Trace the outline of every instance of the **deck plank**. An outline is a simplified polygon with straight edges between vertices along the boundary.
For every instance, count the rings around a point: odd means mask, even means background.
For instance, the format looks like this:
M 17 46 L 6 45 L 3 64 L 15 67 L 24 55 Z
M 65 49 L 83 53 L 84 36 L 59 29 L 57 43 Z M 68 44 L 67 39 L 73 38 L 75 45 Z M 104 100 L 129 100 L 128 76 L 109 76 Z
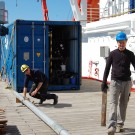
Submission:
M 56 106 L 52 105 L 53 101 L 49 100 L 45 101 L 43 105 L 40 105 L 36 104 L 37 107 L 41 110 L 49 117 L 55 121 L 60 125 L 61 125 L 66 129 L 70 131 L 72 135 L 103 135 L 107 134 L 107 127 L 102 127 L 101 124 L 101 99 L 102 92 L 101 94 L 100 88 L 101 82 L 90 80 L 83 79 L 82 82 L 81 88 L 80 90 L 76 90 L 54 91 L 50 91 L 50 93 L 56 93 L 59 97 L 59 102 Z M 5 85 L 4 82 L 0 82 L 0 84 L 2 87 L 0 91 L 0 108 L 6 109 L 5 110 L 6 116 L 8 120 L 7 127 L 7 135 L 10 133 L 10 135 L 56 135 L 56 133 L 36 116 L 35 114 L 20 103 L 15 103 L 16 99 L 13 93 L 13 90 L 9 90 L 4 88 Z M 132 92 L 131 95 L 127 111 L 127 118 L 125 124 L 126 132 L 122 134 L 123 135 L 131 135 L 135 134 L 134 119 L 135 121 L 135 93 Z M 109 101 L 109 95 L 108 93 L 107 114 L 107 119 L 108 121 Z M 28 96 L 30 100 L 35 102 L 36 103 L 39 101 L 35 99 Z M 121 135 L 121 134 L 120 133 L 116 133 L 116 135 Z

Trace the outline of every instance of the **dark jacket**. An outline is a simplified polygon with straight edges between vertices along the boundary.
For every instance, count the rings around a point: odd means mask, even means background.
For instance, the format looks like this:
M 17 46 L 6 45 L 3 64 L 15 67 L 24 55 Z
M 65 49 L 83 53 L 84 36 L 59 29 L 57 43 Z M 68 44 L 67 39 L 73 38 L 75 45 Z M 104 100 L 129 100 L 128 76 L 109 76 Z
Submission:
M 31 81 L 35 83 L 36 84 L 40 83 L 38 82 L 43 82 L 43 85 L 47 83 L 48 83 L 48 79 L 47 79 L 46 75 L 39 70 L 30 70 L 30 74 L 32 75 L 25 75 L 24 86 L 25 87 L 27 88 L 28 86 L 29 81 Z
M 112 66 L 111 76 L 111 80 L 117 80 L 126 81 L 131 80 L 130 75 L 131 77 L 130 64 L 134 65 L 133 66 L 135 70 L 135 58 L 134 53 L 127 49 L 123 50 L 125 51 L 121 51 L 118 49 L 116 49 L 112 51 L 107 59 L 106 65 L 103 78 L 103 82 L 105 82 L 106 84 L 107 79 L 111 66 Z

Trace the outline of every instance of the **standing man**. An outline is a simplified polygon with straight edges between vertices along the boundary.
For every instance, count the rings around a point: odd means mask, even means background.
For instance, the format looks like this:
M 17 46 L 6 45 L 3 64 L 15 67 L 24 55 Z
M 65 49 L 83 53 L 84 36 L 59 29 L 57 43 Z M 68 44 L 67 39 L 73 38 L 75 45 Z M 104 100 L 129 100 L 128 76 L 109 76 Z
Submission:
M 27 89 L 29 81 L 32 81 L 33 83 L 29 93 L 29 95 L 33 97 L 34 98 L 40 99 L 39 105 L 40 104 L 41 104 L 47 99 L 53 99 L 54 101 L 53 103 L 54 105 L 58 103 L 58 96 L 54 94 L 49 94 L 47 93 L 48 87 L 48 80 L 45 74 L 43 73 L 39 70 L 34 70 L 30 69 L 28 65 L 24 64 L 21 67 L 21 71 L 25 73 L 24 87 L 23 89 L 24 97 L 26 97 Z
M 118 49 L 116 49 L 111 52 L 110 53 L 106 63 L 106 66 L 104 71 L 103 82 L 101 86 L 102 91 L 104 92 L 106 91 L 108 87 L 107 84 L 107 80 L 111 65 L 112 67 L 111 75 L 110 90 L 110 103 L 109 120 L 108 131 L 108 135 L 114 135 L 114 134 L 116 131 L 116 127 L 118 128 L 118 132 L 124 132 L 124 128 L 123 128 L 126 117 L 126 112 L 129 96 L 132 85 L 131 78 L 130 64 L 132 64 L 135 70 L 135 58 L 134 53 L 127 49 L 126 50 L 127 37 L 125 33 L 123 32 L 119 32 L 116 36 L 117 46 L 118 44 Z

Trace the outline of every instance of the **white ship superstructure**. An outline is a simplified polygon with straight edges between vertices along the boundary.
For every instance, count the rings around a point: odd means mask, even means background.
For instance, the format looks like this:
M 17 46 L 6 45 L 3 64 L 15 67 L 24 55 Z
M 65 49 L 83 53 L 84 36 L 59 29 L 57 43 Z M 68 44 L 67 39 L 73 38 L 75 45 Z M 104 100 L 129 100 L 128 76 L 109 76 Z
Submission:
M 109 54 L 109 52 L 117 48 L 117 44 L 115 38 L 115 36 L 118 32 L 123 31 L 127 34 L 128 37 L 127 48 L 128 49 L 135 53 L 135 19 L 134 6 L 135 2 L 130 0 L 131 1 L 125 0 L 100 0 L 98 4 L 99 4 L 99 16 L 98 20 L 91 18 L 91 20 L 88 24 L 88 21 L 86 17 L 88 13 L 84 15 L 83 13 L 81 19 L 80 17 L 80 22 L 82 19 L 82 77 L 87 78 L 93 78 L 102 81 L 104 69 L 105 68 L 106 60 Z M 135 73 L 133 68 L 131 65 L 132 77 L 133 82 L 135 82 Z M 86 6 L 86 0 L 82 0 L 81 4 Z M 110 81 L 110 75 L 109 73 L 108 81 Z M 133 88 L 135 88 L 135 86 L 133 83 Z M 75 19 L 79 20 L 78 18 Z M 95 20 L 97 21 L 92 21 Z

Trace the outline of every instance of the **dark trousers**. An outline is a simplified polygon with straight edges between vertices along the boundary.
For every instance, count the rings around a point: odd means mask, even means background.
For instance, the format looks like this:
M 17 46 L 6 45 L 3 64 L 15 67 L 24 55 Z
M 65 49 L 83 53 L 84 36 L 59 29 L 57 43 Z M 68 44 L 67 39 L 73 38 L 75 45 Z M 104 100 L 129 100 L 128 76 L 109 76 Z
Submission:
M 31 97 L 43 100 L 50 99 L 55 99 L 56 95 L 55 94 L 51 94 L 47 92 L 48 90 L 48 84 L 43 84 L 37 93 L 33 96 Z M 29 93 L 30 97 L 31 95 L 31 93 L 37 88 L 38 84 L 33 83 Z

